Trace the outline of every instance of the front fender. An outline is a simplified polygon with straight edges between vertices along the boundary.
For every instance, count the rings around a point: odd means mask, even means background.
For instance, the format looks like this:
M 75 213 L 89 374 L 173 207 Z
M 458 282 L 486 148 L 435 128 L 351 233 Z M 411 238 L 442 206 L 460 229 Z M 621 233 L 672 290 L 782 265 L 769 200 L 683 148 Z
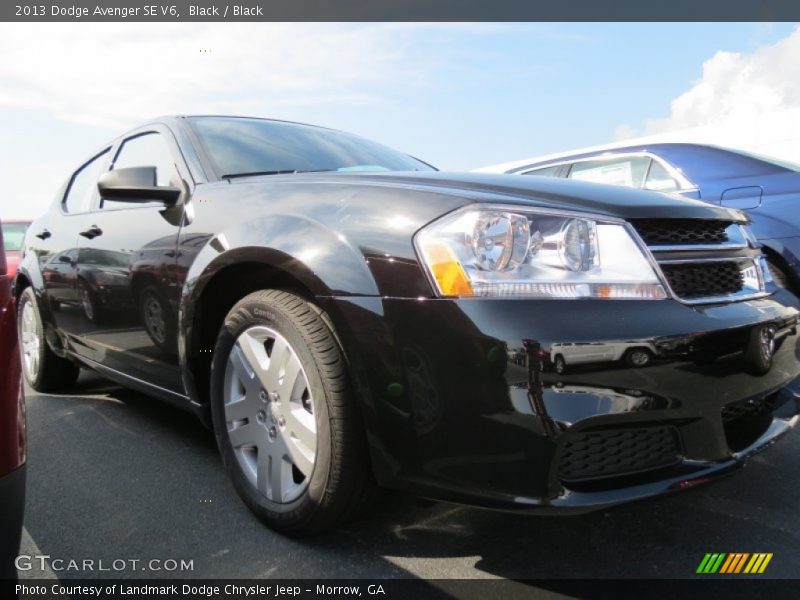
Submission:
M 349 244 L 345 235 L 335 233 L 320 223 L 309 218 L 289 215 L 266 215 L 249 221 L 235 223 L 216 234 L 205 234 L 191 231 L 191 226 L 180 234 L 178 253 L 180 262 L 189 265 L 181 295 L 179 315 L 179 354 L 184 373 L 189 374 L 189 346 L 195 338 L 194 325 L 198 317 L 197 308 L 204 293 L 215 277 L 230 267 L 269 266 L 288 273 L 316 297 L 343 296 L 378 296 L 378 288 L 361 252 Z M 197 390 L 193 382 L 185 380 L 188 390 Z
M 268 215 L 254 220 L 237 223 L 215 235 L 208 235 L 207 241 L 197 254 L 188 270 L 182 296 L 182 304 L 191 305 L 201 294 L 214 275 L 226 267 L 249 262 L 269 265 L 289 272 L 316 296 L 343 295 L 379 295 L 378 288 L 362 253 L 348 243 L 346 237 L 335 233 L 321 223 L 306 217 L 287 215 Z M 179 251 L 186 257 L 186 249 L 181 247 Z

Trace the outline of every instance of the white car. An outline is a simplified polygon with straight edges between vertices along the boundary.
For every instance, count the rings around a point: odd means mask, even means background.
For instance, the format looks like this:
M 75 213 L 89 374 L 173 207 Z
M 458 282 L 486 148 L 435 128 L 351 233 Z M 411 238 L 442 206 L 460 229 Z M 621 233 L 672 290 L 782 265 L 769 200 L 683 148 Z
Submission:
M 576 343 L 560 343 L 552 344 L 550 351 L 550 359 L 554 370 L 560 374 L 565 372 L 568 366 L 581 364 L 614 362 L 623 359 L 628 366 L 637 368 L 648 366 L 658 354 L 656 348 L 651 344 L 644 344 L 640 341 L 635 342 L 622 342 L 600 343 L 596 342 Z

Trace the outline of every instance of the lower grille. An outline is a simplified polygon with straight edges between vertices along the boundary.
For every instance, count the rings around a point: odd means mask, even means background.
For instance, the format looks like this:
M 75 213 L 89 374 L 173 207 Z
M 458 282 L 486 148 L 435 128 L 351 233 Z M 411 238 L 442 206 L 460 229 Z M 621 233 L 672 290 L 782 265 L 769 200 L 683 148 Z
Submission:
M 662 264 L 661 268 L 672 290 L 677 296 L 687 299 L 722 296 L 740 292 L 744 286 L 744 280 L 741 269 L 738 263 L 734 261 L 722 261 L 720 262 L 713 262 L 689 264 Z
M 622 476 L 671 466 L 680 462 L 680 446 L 677 430 L 671 426 L 615 430 L 593 431 L 575 434 L 567 443 L 559 465 L 559 478 L 563 481 L 577 481 Z
M 722 419 L 724 424 L 734 423 L 740 420 L 759 417 L 770 413 L 775 409 L 777 397 L 775 394 L 758 400 L 748 400 L 735 402 L 727 405 L 722 408 Z

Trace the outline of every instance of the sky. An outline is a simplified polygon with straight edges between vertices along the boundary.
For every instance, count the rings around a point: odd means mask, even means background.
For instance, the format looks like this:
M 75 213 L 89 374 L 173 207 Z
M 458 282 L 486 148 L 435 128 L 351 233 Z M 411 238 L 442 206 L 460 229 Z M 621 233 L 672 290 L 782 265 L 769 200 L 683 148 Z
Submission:
M 239 114 L 301 121 L 354 132 L 413 155 L 446 170 L 462 170 L 702 124 L 727 114 L 747 119 L 768 111 L 800 105 L 800 31 L 795 24 L 613 23 L 424 24 L 198 23 L 0 23 L 0 174 L 5 192 L 0 197 L 0 219 L 36 217 L 47 209 L 63 180 L 95 149 L 131 127 L 161 114 Z

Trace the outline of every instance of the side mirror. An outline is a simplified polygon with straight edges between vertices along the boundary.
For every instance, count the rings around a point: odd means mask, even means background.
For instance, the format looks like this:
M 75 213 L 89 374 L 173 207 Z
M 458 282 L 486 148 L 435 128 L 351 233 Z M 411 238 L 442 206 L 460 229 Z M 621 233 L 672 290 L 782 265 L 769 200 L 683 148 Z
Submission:
M 154 201 L 161 201 L 168 205 L 174 205 L 179 199 L 182 192 L 181 188 L 156 185 L 156 167 L 148 166 L 117 169 L 105 173 L 98 179 L 98 190 L 102 198 L 120 202 L 143 203 Z
M 60 256 L 59 256 L 58 260 L 63 263 L 72 264 L 73 260 L 67 255 L 62 255 Z

